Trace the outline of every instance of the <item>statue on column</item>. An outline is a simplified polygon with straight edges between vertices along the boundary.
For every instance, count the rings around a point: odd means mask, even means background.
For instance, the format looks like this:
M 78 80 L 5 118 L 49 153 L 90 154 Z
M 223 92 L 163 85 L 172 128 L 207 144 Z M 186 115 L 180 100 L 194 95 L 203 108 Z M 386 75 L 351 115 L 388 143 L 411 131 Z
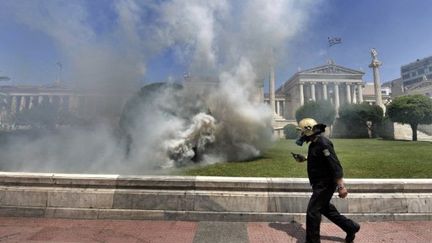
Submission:
M 373 48 L 372 47 L 371 52 L 372 59 L 377 59 L 377 56 L 378 54 L 375 48 Z
M 371 61 L 370 67 L 378 67 L 382 65 L 382 62 L 378 60 L 377 55 L 378 57 L 378 53 L 375 48 L 372 48 L 371 51 L 372 63 Z
M 378 54 L 375 48 L 371 48 L 371 55 L 372 59 L 371 64 L 368 66 L 373 69 L 374 87 L 376 105 L 380 106 L 383 110 L 385 113 L 385 107 L 382 101 L 381 86 L 380 76 L 379 72 L 379 68 L 382 64 L 382 62 L 378 60 L 377 56 Z

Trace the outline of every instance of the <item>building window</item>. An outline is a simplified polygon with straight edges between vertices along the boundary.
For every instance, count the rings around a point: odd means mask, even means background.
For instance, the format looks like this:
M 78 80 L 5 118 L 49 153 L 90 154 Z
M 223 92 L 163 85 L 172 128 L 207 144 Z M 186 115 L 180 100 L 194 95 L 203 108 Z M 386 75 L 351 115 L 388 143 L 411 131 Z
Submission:
M 420 75 L 424 74 L 424 69 L 419 69 L 417 72 L 418 75 Z

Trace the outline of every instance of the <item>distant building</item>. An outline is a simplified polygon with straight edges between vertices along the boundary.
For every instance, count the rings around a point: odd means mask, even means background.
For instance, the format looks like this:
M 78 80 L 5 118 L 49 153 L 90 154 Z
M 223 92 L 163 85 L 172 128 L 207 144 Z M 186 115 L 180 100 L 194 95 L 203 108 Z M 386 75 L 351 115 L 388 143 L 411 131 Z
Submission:
M 427 96 L 431 98 L 432 98 L 432 79 L 428 79 L 426 75 L 424 75 L 422 80 L 419 82 L 406 88 L 405 91 L 406 94 L 419 94 Z
M 17 113 L 24 112 L 44 103 L 50 103 L 52 108 L 58 110 L 63 110 L 68 111 L 81 117 L 94 117 L 100 115 L 104 117 L 119 117 L 123 105 L 129 97 L 129 95 L 120 93 L 118 94 L 110 94 L 98 92 L 84 91 L 79 91 L 68 88 L 60 84 L 51 84 L 49 85 L 8 85 L 0 86 L 0 129 L 14 129 L 15 123 L 14 117 Z
M 372 82 L 368 82 L 367 84 L 366 82 L 363 88 L 363 98 L 364 102 L 369 103 L 367 104 L 373 105 L 376 103 L 374 87 L 374 83 Z M 386 83 L 381 86 L 381 90 L 382 100 L 383 104 L 386 105 L 391 101 L 392 94 L 391 89 Z
M 385 87 L 390 89 L 390 96 L 393 98 L 399 96 L 404 95 L 404 90 L 402 80 L 402 78 L 398 78 L 382 84 L 382 87 Z
M 424 79 L 423 76 L 426 76 L 427 80 L 432 80 L 432 56 L 421 59 L 418 59 L 414 62 L 401 66 L 401 71 L 402 83 L 405 91 L 406 90 L 410 88 L 410 86 L 411 86 L 416 84 L 420 82 Z
M 330 59 L 327 64 L 309 69 L 297 72 L 280 87 L 276 92 L 276 97 L 277 104 L 276 111 L 286 119 L 291 120 L 295 119 L 295 113 L 298 108 L 308 101 L 328 100 L 334 105 L 337 110 L 342 105 L 346 103 L 363 103 L 363 94 L 362 94 L 364 83 L 362 79 L 364 72 L 334 64 Z

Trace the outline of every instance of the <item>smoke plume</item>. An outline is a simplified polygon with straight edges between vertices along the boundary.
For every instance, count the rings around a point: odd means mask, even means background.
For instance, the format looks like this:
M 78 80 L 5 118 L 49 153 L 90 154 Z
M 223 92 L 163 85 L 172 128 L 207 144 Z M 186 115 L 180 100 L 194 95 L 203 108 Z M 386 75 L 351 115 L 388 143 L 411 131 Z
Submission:
M 306 24 L 308 11 L 312 8 L 312 1 L 264 0 L 232 1 L 217 0 L 211 1 L 190 0 L 144 1 L 104 1 L 100 11 L 91 1 L 6 1 L 1 4 L 12 12 L 11 16 L 15 21 L 51 38 L 64 59 L 63 65 L 68 68 L 65 77 L 74 88 L 81 90 L 93 90 L 130 97 L 137 91 L 153 57 L 169 50 L 175 60 L 185 66 L 188 77 L 181 90 L 161 89 L 134 109 L 134 119 L 128 123 L 127 133 L 128 147 L 119 139 L 112 126 L 105 124 L 84 128 L 69 128 L 30 139 L 26 137 L 11 138 L 4 143 L 0 150 L 2 164 L 0 169 L 20 171 L 118 173 L 153 173 L 157 170 L 185 163 L 189 164 L 199 154 L 201 161 L 209 163 L 224 161 L 245 160 L 257 157 L 271 144 L 272 137 L 271 124 L 272 111 L 259 99 L 263 81 L 268 75 L 269 67 L 285 57 L 290 42 Z

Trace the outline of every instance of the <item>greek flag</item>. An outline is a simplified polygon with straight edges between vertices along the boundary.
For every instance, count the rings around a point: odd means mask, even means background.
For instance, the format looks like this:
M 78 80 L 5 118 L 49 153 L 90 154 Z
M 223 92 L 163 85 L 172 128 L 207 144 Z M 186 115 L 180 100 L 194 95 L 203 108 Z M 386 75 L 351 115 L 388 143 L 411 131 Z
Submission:
M 341 44 L 342 42 L 341 38 L 339 37 L 328 37 L 328 43 L 329 47 L 330 47 L 337 44 Z

